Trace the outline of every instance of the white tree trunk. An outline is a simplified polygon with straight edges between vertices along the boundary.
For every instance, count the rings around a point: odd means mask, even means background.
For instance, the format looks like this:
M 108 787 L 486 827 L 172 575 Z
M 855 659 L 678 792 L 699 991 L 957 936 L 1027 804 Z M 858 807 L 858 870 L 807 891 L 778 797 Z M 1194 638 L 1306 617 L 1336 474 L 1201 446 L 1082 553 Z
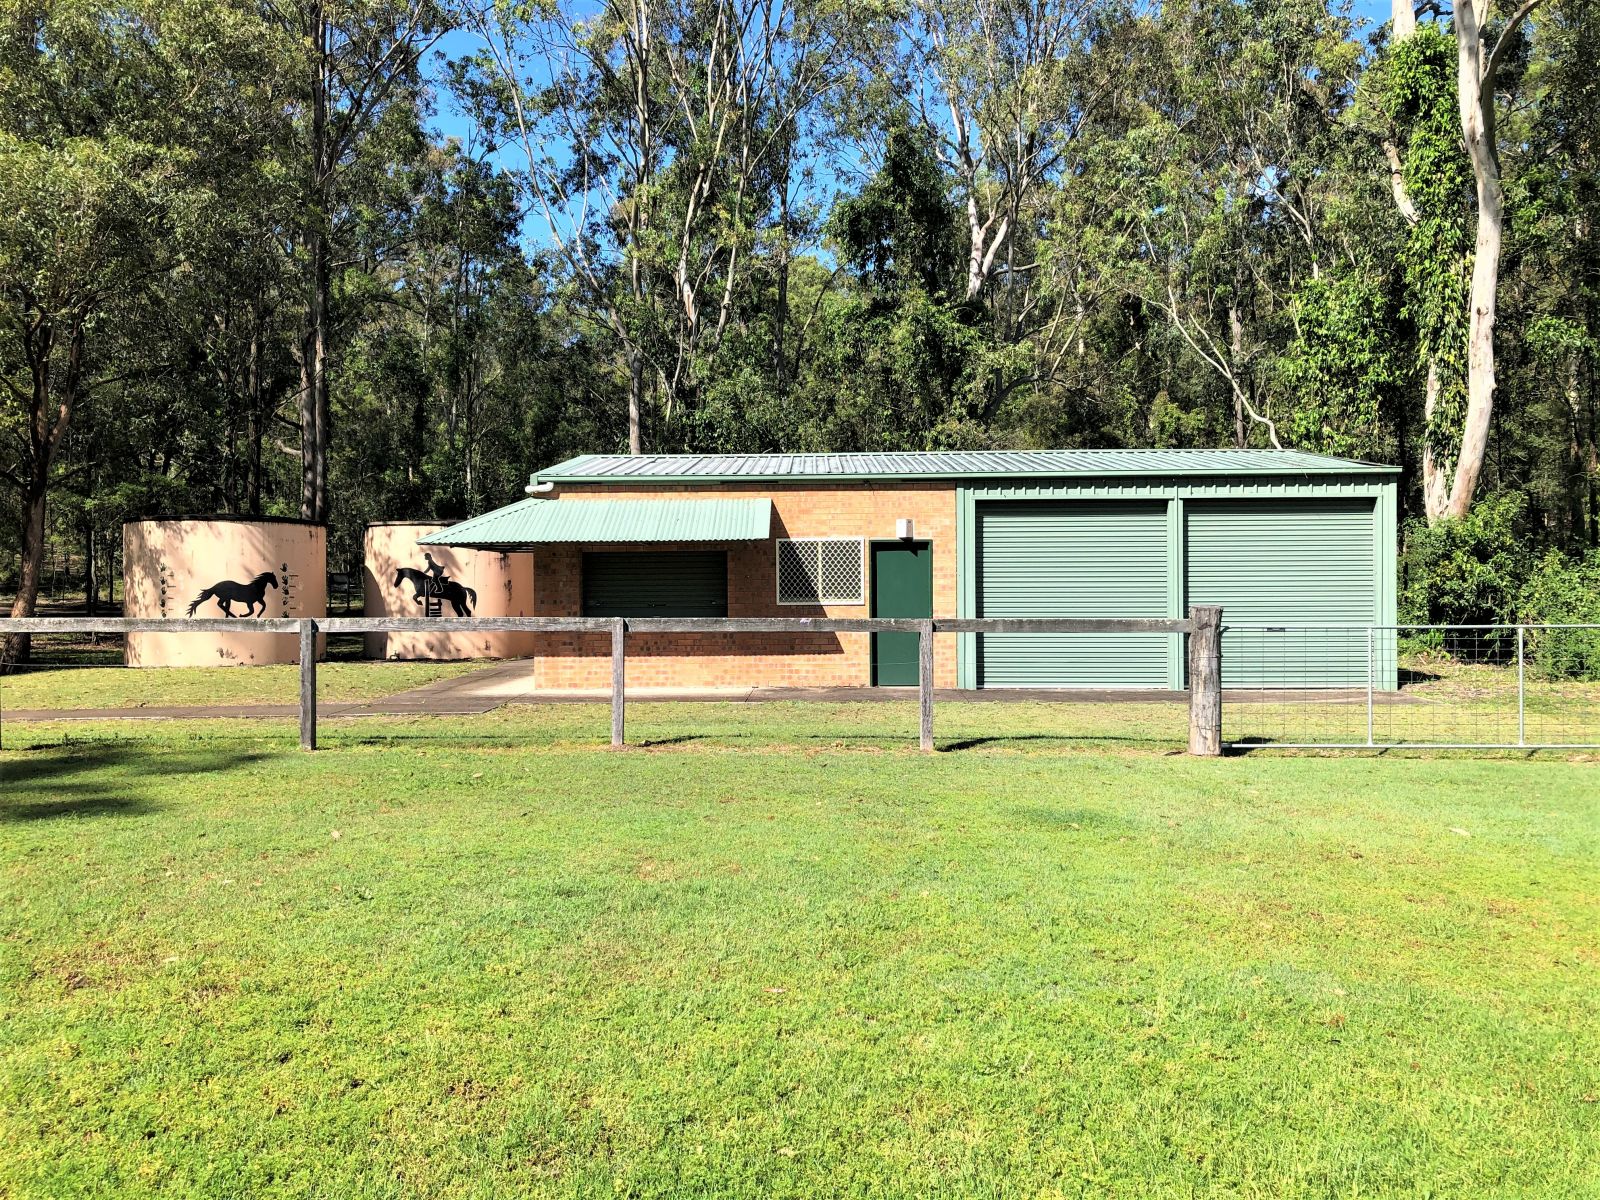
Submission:
M 1424 426 L 1422 468 L 1422 488 L 1425 519 L 1432 526 L 1445 515 L 1450 495 L 1450 463 L 1441 461 L 1435 453 L 1429 435 L 1432 428 L 1443 383 L 1437 358 L 1430 356 L 1427 362 L 1424 403 Z M 1385 142 L 1384 148 L 1389 170 L 1391 189 L 1398 210 L 1408 226 L 1417 225 L 1420 215 L 1405 186 L 1403 163 L 1396 144 Z M 1417 26 L 1412 0 L 1392 0 L 1391 42 L 1398 44 L 1415 35 Z
M 1437 361 L 1429 361 L 1428 366 L 1425 393 L 1422 481 L 1425 519 L 1429 525 L 1433 525 L 1444 516 L 1448 504 L 1450 491 L 1450 477 L 1448 464 L 1438 461 L 1427 435 L 1435 415 L 1442 383 Z
M 1500 251 L 1502 246 L 1504 200 L 1496 153 L 1493 110 L 1494 58 L 1485 63 L 1481 26 L 1487 15 L 1488 0 L 1461 0 L 1452 9 L 1458 47 L 1458 100 L 1463 136 L 1474 173 L 1477 211 L 1475 250 L 1469 294 L 1467 405 L 1455 475 L 1445 515 L 1457 519 L 1465 516 L 1476 490 L 1486 455 L 1496 383 L 1494 333 Z M 1501 35 L 1502 41 L 1514 31 L 1510 26 Z
M 1416 31 L 1416 18 L 1412 0 L 1392 0 L 1392 41 L 1398 43 L 1413 35 Z

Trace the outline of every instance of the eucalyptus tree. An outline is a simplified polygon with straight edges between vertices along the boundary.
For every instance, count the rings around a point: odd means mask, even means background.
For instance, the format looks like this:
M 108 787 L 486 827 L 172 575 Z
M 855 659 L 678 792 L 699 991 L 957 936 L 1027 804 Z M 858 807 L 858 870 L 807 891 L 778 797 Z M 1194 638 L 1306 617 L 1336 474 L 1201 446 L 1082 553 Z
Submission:
M 1407 226 L 1398 257 L 1404 284 L 1403 310 L 1416 330 L 1417 358 L 1423 373 L 1421 480 L 1423 509 L 1429 524 L 1439 519 L 1448 507 L 1451 466 L 1458 455 L 1465 398 L 1465 323 L 1470 247 L 1466 224 L 1471 172 L 1460 142 L 1453 75 L 1453 47 L 1436 23 L 1417 23 L 1410 0 L 1395 0 L 1390 49 L 1381 65 L 1384 108 L 1391 126 L 1383 142 L 1394 205 Z
M 885 65 L 896 93 L 908 99 L 956 185 L 966 224 L 965 298 L 976 299 L 999 270 L 1017 265 L 1008 259 L 1031 203 L 1057 178 L 1075 138 L 1106 100 L 1113 81 L 1086 70 L 1096 27 L 1121 6 L 1100 0 L 912 0 Z
M 1121 288 L 1161 317 L 1193 361 L 1227 389 L 1233 443 L 1246 446 L 1256 430 L 1271 445 L 1281 445 L 1284 413 L 1273 409 L 1274 360 L 1293 332 L 1295 296 L 1307 281 L 1318 277 L 1337 250 L 1326 237 L 1327 211 L 1339 194 L 1325 166 L 1342 133 L 1340 125 L 1359 62 L 1347 21 L 1309 0 L 1281 0 L 1269 5 L 1230 2 L 1171 4 L 1136 27 L 1126 125 L 1108 130 L 1090 162 L 1096 190 L 1119 197 L 1109 212 L 1105 251 L 1119 256 Z
M 0 40 L 0 434 L 0 477 L 17 491 L 21 569 L 12 615 L 32 614 L 40 586 L 50 492 L 59 483 L 58 460 L 87 396 L 157 376 L 166 365 L 151 356 L 152 339 L 139 330 L 165 315 L 153 298 L 180 262 L 182 233 L 204 219 L 215 195 L 208 173 L 235 129 L 249 93 L 221 83 L 249 72 L 259 32 L 247 14 L 173 1 L 122 6 L 100 3 L 12 4 L 4 16 L 5 37 Z M 26 638 L 12 640 L 7 657 L 26 654 Z M 213 93 L 205 105 L 190 102 L 200 92 Z
M 1530 491 L 1534 508 L 1563 543 L 1600 546 L 1600 82 L 1593 65 L 1600 60 L 1600 4 L 1593 0 L 1566 0 L 1542 11 L 1524 60 L 1516 60 L 1518 102 L 1502 120 L 1501 140 L 1506 148 L 1508 225 L 1497 314 L 1502 350 L 1496 368 L 1507 386 L 1497 389 L 1495 425 L 1515 430 L 1519 436 L 1491 442 L 1497 484 L 1509 474 Z M 1513 440 L 1514 456 L 1505 466 L 1506 441 Z
M 294 158 L 294 130 L 283 105 L 275 101 L 276 83 L 286 72 L 281 45 L 266 37 L 254 80 L 236 80 L 232 91 L 245 97 L 232 141 L 206 152 L 212 199 L 180 232 L 178 247 L 183 267 L 164 282 L 170 340 L 176 344 L 184 376 L 173 405 L 214 443 L 196 467 L 210 476 L 212 496 L 206 504 L 220 512 L 260 514 L 279 496 L 287 466 L 300 464 L 299 423 L 293 417 L 298 395 L 297 347 L 303 319 L 302 297 L 292 250 L 293 231 L 299 226 L 299 190 L 284 167 Z
M 815 350 L 801 392 L 828 449 L 926 449 L 986 444 L 988 435 L 975 423 L 985 390 L 983 368 L 991 345 L 983 324 L 964 295 L 964 232 L 959 208 L 952 202 L 950 180 L 921 128 L 902 123 L 890 125 L 879 168 L 858 192 L 838 199 L 828 222 L 829 241 L 848 283 L 817 300 L 821 318 L 810 334 Z
M 284 90 L 295 120 L 296 143 L 290 169 L 298 187 L 298 219 L 292 232 L 304 312 L 296 348 L 299 369 L 298 418 L 302 473 L 300 511 L 303 519 L 325 521 L 329 516 L 328 458 L 333 422 L 330 393 L 330 363 L 333 353 L 335 276 L 344 264 L 349 227 L 359 200 L 351 196 L 348 181 L 391 107 L 415 104 L 421 59 L 445 31 L 448 17 L 436 0 L 262 0 L 268 21 L 292 55 Z
M 1394 0 L 1388 64 L 1390 105 L 1405 146 L 1386 145 L 1395 202 L 1411 229 L 1405 256 L 1409 306 L 1419 329 L 1426 374 L 1424 404 L 1426 432 L 1422 467 L 1424 508 L 1428 522 L 1464 517 L 1479 486 L 1489 442 L 1496 386 L 1495 332 L 1506 209 L 1497 109 L 1522 39 L 1522 27 L 1542 0 L 1526 0 L 1497 20 L 1489 0 L 1465 0 L 1452 6 L 1448 21 L 1419 21 L 1411 0 Z
M 1466 402 L 1457 461 L 1444 516 L 1464 517 L 1477 489 L 1487 451 L 1496 384 L 1495 329 L 1505 217 L 1505 191 L 1501 173 L 1497 107 L 1507 65 L 1518 44 L 1521 26 L 1542 0 L 1524 0 L 1501 20 L 1495 22 L 1490 0 L 1457 0 L 1452 9 L 1457 55 L 1457 99 L 1462 133 L 1473 173 L 1476 225 L 1467 305 Z
M 789 181 L 802 125 L 823 96 L 845 79 L 845 52 L 861 19 L 847 7 L 811 0 L 610 0 L 594 11 L 576 5 L 492 6 L 471 18 L 483 44 L 469 95 L 480 117 L 523 154 L 526 198 L 569 278 L 570 298 L 613 338 L 620 352 L 628 401 L 628 447 L 636 453 L 644 446 L 648 397 L 658 399 L 654 418 L 663 429 L 682 421 L 702 380 L 702 364 L 747 315 L 752 277 L 776 249 L 781 293 L 790 254 Z

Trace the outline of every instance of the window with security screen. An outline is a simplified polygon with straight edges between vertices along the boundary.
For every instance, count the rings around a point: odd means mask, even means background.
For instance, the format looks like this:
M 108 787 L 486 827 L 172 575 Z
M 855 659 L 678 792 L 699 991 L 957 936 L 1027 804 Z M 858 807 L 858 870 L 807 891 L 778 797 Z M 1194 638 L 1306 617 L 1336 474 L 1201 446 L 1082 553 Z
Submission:
M 864 539 L 825 538 L 782 540 L 777 541 L 777 598 L 779 604 L 860 604 L 865 602 Z

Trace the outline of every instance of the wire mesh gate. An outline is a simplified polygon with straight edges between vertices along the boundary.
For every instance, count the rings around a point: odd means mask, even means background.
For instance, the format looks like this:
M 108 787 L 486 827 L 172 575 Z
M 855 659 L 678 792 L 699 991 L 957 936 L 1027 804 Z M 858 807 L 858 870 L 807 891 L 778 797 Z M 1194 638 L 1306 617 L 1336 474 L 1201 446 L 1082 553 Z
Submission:
M 1225 626 L 1222 633 L 1223 739 L 1235 747 L 1342 748 L 1600 749 L 1600 624 L 1499 625 Z

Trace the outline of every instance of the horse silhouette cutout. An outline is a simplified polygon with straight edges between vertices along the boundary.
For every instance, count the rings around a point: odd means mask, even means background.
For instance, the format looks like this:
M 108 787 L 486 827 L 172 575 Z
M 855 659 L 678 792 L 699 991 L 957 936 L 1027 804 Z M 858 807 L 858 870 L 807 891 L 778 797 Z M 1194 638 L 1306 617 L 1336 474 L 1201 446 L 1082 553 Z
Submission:
M 198 607 L 208 600 L 215 599 L 224 617 L 231 618 L 240 615 L 247 617 L 265 614 L 267 606 L 264 597 L 267 587 L 278 588 L 278 580 L 274 572 L 268 571 L 259 574 L 247 584 L 229 580 L 221 581 L 203 590 L 187 607 L 187 616 L 194 616 Z M 235 614 L 232 609 L 233 603 L 244 603 L 247 610 L 242 614 Z
M 435 578 L 420 570 L 408 566 L 397 569 L 393 584 L 397 588 L 404 582 L 410 582 L 414 588 L 414 602 L 423 603 L 425 593 L 438 596 L 449 602 L 457 616 L 470 617 L 477 598 L 475 590 L 465 586 L 445 576 Z

